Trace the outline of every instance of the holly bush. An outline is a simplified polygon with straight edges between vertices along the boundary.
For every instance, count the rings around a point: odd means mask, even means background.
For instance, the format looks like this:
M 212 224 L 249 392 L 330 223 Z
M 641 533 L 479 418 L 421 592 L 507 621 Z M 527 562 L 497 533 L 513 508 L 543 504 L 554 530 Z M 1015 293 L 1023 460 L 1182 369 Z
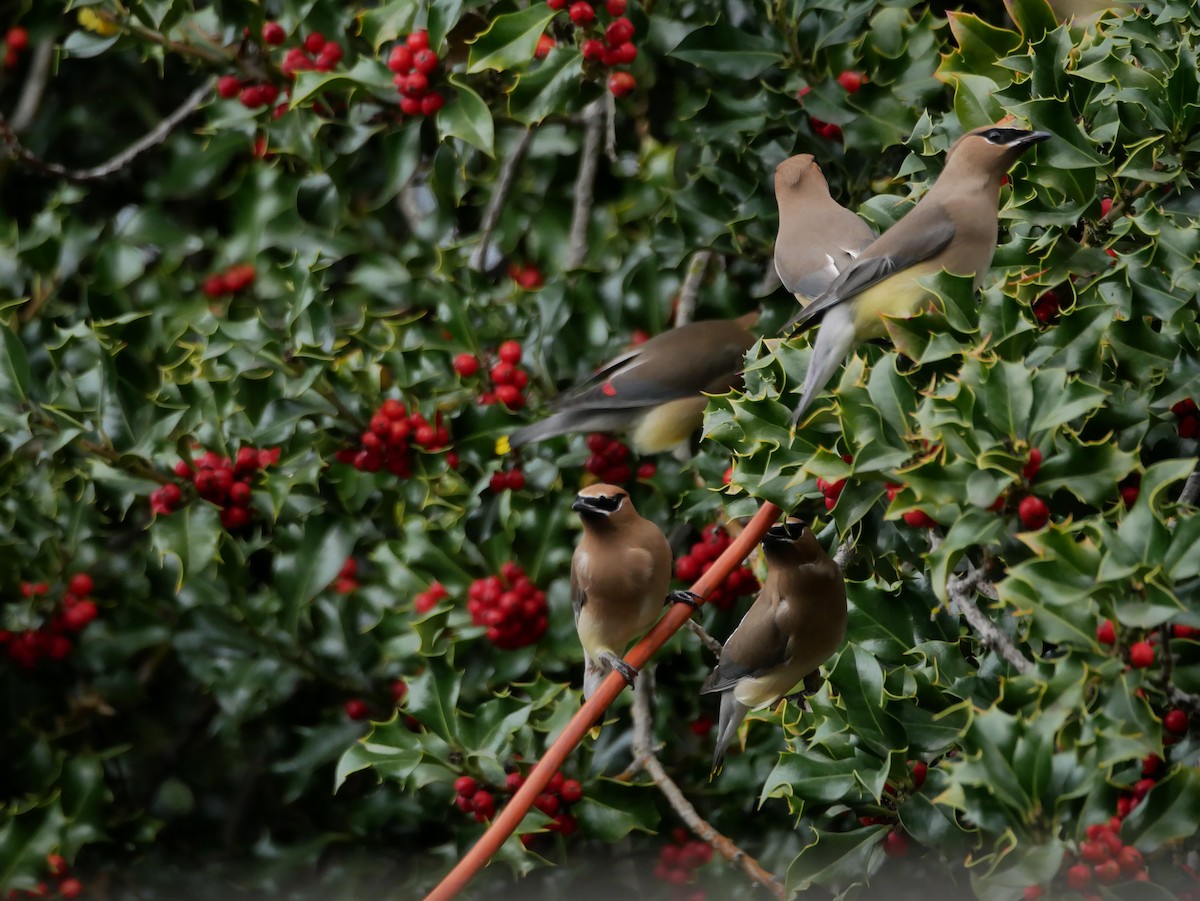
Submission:
M 941 886 L 982 897 L 1195 897 L 1200 753 L 1200 529 L 1195 478 L 1200 362 L 1197 310 L 1200 11 L 1183 0 L 1160 0 L 1062 24 L 1043 0 L 953 8 L 904 0 L 696 0 L 692 3 L 266 0 L 10 4 L 0 101 L 5 149 L 0 378 L 0 887 L 63 898 L 141 858 L 239 855 L 286 870 L 372 848 L 401 861 L 385 893 L 415 898 L 467 849 L 578 707 L 581 656 L 570 613 L 571 496 L 597 476 L 629 485 L 640 511 L 672 533 L 683 578 L 712 561 L 728 528 L 766 499 L 808 518 L 829 550 L 842 546 L 851 607 L 847 640 L 808 703 L 755 712 L 718 778 L 707 778 L 715 706 L 697 693 L 714 660 L 688 632 L 673 638 L 658 662 L 654 725 L 661 762 L 702 816 L 797 891 Z M 808 337 L 774 337 L 795 306 L 773 279 L 773 167 L 792 152 L 814 153 L 839 200 L 885 230 L 925 191 L 958 133 L 1007 116 L 1053 136 L 1016 166 L 1002 192 L 1000 248 L 980 296 L 949 275 L 932 279 L 930 307 L 888 323 L 891 340 L 859 348 L 794 436 L 787 417 L 808 360 Z M 680 814 L 632 760 L 625 705 L 576 753 L 471 891 L 509 885 L 555 895 L 601 881 L 672 899 L 746 892 L 744 877 L 682 833 Z M 638 460 L 621 441 L 602 435 L 555 438 L 516 457 L 498 454 L 497 439 L 543 413 L 549 397 L 628 345 L 679 320 L 736 316 L 757 305 L 765 311 L 742 391 L 713 400 L 696 454 Z M 753 571 L 741 571 L 700 619 L 718 640 L 730 634 L 754 589 Z

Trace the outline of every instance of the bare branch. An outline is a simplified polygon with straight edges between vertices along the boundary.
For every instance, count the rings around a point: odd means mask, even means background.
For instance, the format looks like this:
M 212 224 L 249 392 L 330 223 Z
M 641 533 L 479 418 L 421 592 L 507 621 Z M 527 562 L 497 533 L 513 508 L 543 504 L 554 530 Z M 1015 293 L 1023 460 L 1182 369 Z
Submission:
M 749 876 L 753 883 L 764 886 L 775 898 L 786 901 L 787 892 L 782 880 L 767 871 L 753 858 L 701 817 L 677 785 L 668 775 L 655 754 L 653 736 L 651 705 L 653 682 L 645 677 L 653 672 L 646 667 L 635 684 L 632 711 L 634 729 L 633 740 L 634 765 L 647 773 L 678 815 L 693 833 Z
M 695 251 L 689 260 L 685 277 L 679 292 L 675 309 L 674 324 L 677 327 L 691 322 L 693 318 L 700 286 L 708 266 L 714 255 L 712 251 L 704 249 Z
M 589 105 L 584 112 L 584 134 L 580 162 L 574 189 L 574 204 L 569 235 L 569 251 L 566 269 L 580 268 L 586 262 L 588 247 L 587 239 L 593 201 L 593 194 L 605 114 L 604 99 L 600 98 Z
M 21 144 L 11 124 L 0 114 L 0 138 L 13 156 L 39 170 L 71 182 L 79 183 L 102 179 L 116 173 L 130 164 L 141 154 L 164 141 L 179 123 L 197 109 L 199 105 L 212 91 L 212 83 L 206 80 L 193 91 L 178 108 L 165 118 L 147 134 L 107 161 L 97 166 L 82 170 L 72 170 L 58 164 L 42 160 L 27 149 Z
M 984 587 L 993 588 L 978 569 L 971 568 L 966 575 L 954 575 L 947 580 L 947 591 L 951 611 L 962 616 L 984 645 L 997 653 L 1022 675 L 1033 671 L 1035 665 L 1017 650 L 1009 638 L 977 605 L 974 598 L 977 593 L 984 593 Z
M 1179 506 L 1188 506 L 1193 505 L 1200 494 L 1200 468 L 1192 472 L 1186 481 L 1183 489 L 1177 502 Z
M 36 43 L 26 79 L 11 123 L 13 131 L 19 134 L 28 129 L 38 109 L 47 84 L 54 53 L 54 41 L 47 39 Z
M 604 118 L 605 144 L 605 155 L 613 163 L 617 162 L 615 123 L 616 110 L 615 105 L 615 96 L 609 92 L 604 95 Z
M 723 644 L 711 636 L 699 623 L 694 620 L 688 620 L 686 625 L 714 655 L 719 658 L 723 649 Z
M 490 197 L 481 222 L 481 237 L 479 245 L 470 256 L 469 265 L 477 271 L 483 271 L 486 265 L 487 255 L 493 234 L 498 224 L 501 213 L 511 191 L 518 170 L 531 143 L 533 135 L 533 127 L 527 127 L 523 132 L 513 152 L 503 163 L 496 186 Z

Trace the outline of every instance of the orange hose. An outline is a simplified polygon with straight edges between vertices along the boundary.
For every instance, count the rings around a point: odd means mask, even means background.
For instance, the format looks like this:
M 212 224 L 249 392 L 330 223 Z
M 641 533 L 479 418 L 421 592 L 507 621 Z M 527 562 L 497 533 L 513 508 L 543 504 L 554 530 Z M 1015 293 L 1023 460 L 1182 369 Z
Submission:
M 517 791 L 474 846 L 426 897 L 424 901 L 447 901 L 457 896 L 477 871 L 484 866 L 513 832 L 571 752 L 577 747 L 596 721 L 626 686 L 624 678 L 614 671 L 607 676 L 593 696 L 585 702 L 544 754 Z M 781 513 L 779 507 L 765 501 L 750 522 L 690 589 L 695 594 L 705 599 L 750 552 Z M 624 658 L 632 666 L 639 670 L 692 615 L 692 608 L 685 604 L 675 604 Z

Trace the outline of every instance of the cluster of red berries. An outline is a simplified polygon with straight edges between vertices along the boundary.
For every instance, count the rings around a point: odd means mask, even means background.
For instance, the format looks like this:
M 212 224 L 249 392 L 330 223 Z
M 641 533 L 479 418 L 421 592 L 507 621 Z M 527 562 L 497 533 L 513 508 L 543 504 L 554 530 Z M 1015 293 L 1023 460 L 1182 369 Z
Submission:
M 472 814 L 478 823 L 492 819 L 497 809 L 497 797 L 514 794 L 524 785 L 525 777 L 514 769 L 506 774 L 505 784 L 502 788 L 484 786 L 472 777 L 464 775 L 455 780 L 454 787 L 456 795 L 455 804 L 461 812 Z M 576 819 L 567 808 L 583 798 L 583 787 L 577 780 L 567 779 L 560 772 L 556 772 L 549 781 L 545 789 L 536 799 L 533 806 L 555 820 L 547 827 L 550 832 L 558 832 L 566 836 L 573 834 L 579 826 Z M 533 833 L 525 833 L 521 838 L 523 844 L 528 847 L 538 837 Z
M 5 69 L 12 69 L 18 64 L 20 56 L 28 47 L 29 39 L 27 30 L 19 25 L 8 28 L 4 38 L 5 49 L 3 63 Z
M 202 290 L 207 297 L 215 299 L 223 296 L 236 294 L 242 292 L 253 284 L 256 278 L 256 270 L 253 264 L 235 264 L 221 273 L 210 275 L 203 281 Z
M 1178 435 L 1183 438 L 1194 438 L 1200 435 L 1200 410 L 1198 410 L 1196 401 L 1191 398 L 1186 398 L 1171 406 L 1171 412 L 1176 416 Z
M 518 287 L 528 291 L 538 290 L 544 286 L 544 278 L 540 270 L 535 264 L 514 262 L 509 263 L 507 269 L 508 275 Z
M 861 826 L 888 825 L 892 827 L 880 840 L 885 854 L 890 857 L 903 857 L 909 853 L 911 841 L 908 835 L 898 823 L 894 814 L 859 816 L 859 822 Z M 921 760 L 910 760 L 907 764 L 910 774 L 912 792 L 920 791 L 926 780 L 929 766 Z M 885 803 L 892 808 L 897 803 L 898 789 L 888 781 L 884 786 Z
M 450 595 L 440 581 L 435 581 L 424 591 L 417 594 L 414 599 L 414 609 L 416 613 L 422 615 L 430 611 L 442 600 Z
M 348 719 L 358 722 L 367 719 L 370 715 L 370 707 L 367 701 L 360 698 L 353 698 L 346 701 L 343 708 Z M 407 695 L 408 687 L 404 679 L 398 678 L 393 680 L 390 686 L 390 692 L 393 706 L 398 707 L 402 704 Z
M 672 832 L 672 842 L 660 848 L 658 861 L 653 870 L 654 879 L 681 888 L 695 881 L 695 871 L 710 861 L 714 852 L 708 843 L 692 838 L 684 827 L 676 827 Z M 677 894 L 678 901 L 705 901 L 707 895 L 701 887 L 693 891 Z
M 1064 876 L 1065 885 L 1069 890 L 1082 893 L 1087 900 L 1102 898 L 1100 893 L 1088 893 L 1088 889 L 1112 885 L 1129 880 L 1145 882 L 1150 880 L 1141 851 L 1130 845 L 1124 845 L 1119 835 L 1122 816 L 1113 816 L 1108 822 L 1089 825 L 1086 831 L 1087 839 L 1079 844 L 1077 862 L 1066 868 Z M 1046 886 L 1032 885 L 1023 890 L 1026 901 L 1036 901 L 1046 896 Z M 1071 858 L 1064 856 L 1064 863 Z
M 518 466 L 508 470 L 498 470 L 491 475 L 489 481 L 489 489 L 495 493 L 500 493 L 506 490 L 516 491 L 523 490 L 526 484 L 526 478 L 524 473 Z
M 809 114 L 810 127 L 816 135 L 831 141 L 841 141 L 843 137 L 841 128 L 835 124 L 825 122 Z M 846 70 L 837 75 L 836 82 L 849 94 L 855 94 L 867 80 L 866 74 L 860 71 Z M 797 91 L 797 101 L 802 104 L 805 96 L 811 91 L 811 87 L 806 85 Z
M 542 637 L 548 627 L 548 610 L 544 592 L 536 588 L 520 566 L 510 560 L 502 565 L 499 573 L 474 581 L 468 591 L 468 609 L 475 624 L 487 627 L 487 639 L 501 649 L 514 649 L 534 643 Z
M 70 901 L 80 896 L 83 890 L 83 884 L 79 879 L 70 875 L 68 862 L 61 854 L 51 853 L 46 856 L 47 869 L 50 876 L 57 880 L 56 886 L 52 889 L 48 882 L 42 881 L 33 889 L 13 889 L 7 894 L 10 901 L 21 898 L 31 898 L 46 899 L 57 897 Z
M 595 6 L 586 0 L 577 0 L 568 4 L 568 0 L 547 0 L 548 6 L 555 11 L 566 9 L 571 20 L 585 34 L 580 48 L 585 61 L 609 68 L 632 64 L 639 53 L 633 42 L 635 27 L 625 15 L 627 8 L 627 0 L 606 0 L 605 10 L 612 19 L 601 33 L 595 25 L 597 17 Z M 636 78 L 629 71 L 613 71 L 609 77 L 608 86 L 611 93 L 618 98 L 626 96 L 636 88 Z
M 373 414 L 366 429 L 359 438 L 359 449 L 345 448 L 336 451 L 335 458 L 338 462 L 351 465 L 361 471 L 375 473 L 383 469 L 401 478 L 411 478 L 416 446 L 432 453 L 446 449 L 450 442 L 449 430 L 444 424 L 440 413 L 436 414 L 432 425 L 418 412 L 410 413 L 403 403 L 395 399 L 386 399 Z M 450 452 L 445 459 L 452 469 L 457 467 L 457 455 Z
M 477 402 L 482 405 L 489 405 L 499 402 L 512 411 L 524 408 L 526 401 L 524 391 L 529 381 L 529 375 L 520 365 L 523 352 L 521 344 L 513 340 L 507 340 L 500 344 L 495 353 L 496 361 L 491 367 L 488 374 L 493 388 L 481 392 Z M 453 368 L 461 378 L 472 378 L 479 372 L 483 365 L 478 357 L 469 353 L 461 353 L 453 360 Z
M 198 496 L 221 508 L 220 518 L 223 526 L 230 532 L 247 526 L 253 517 L 249 508 L 252 498 L 252 483 L 259 472 L 278 462 L 280 455 L 279 448 L 256 448 L 247 446 L 239 449 L 233 460 L 208 450 L 191 463 L 181 461 L 175 465 L 174 472 L 178 477 L 191 480 Z M 176 483 L 168 483 L 150 493 L 150 503 L 153 513 L 167 515 L 173 513 L 182 502 L 182 491 Z
M 295 79 L 295 73 L 303 70 L 332 71 L 345 55 L 339 43 L 327 40 L 323 34 L 315 32 L 308 35 L 301 45 L 287 49 L 279 69 L 286 78 Z M 218 80 L 217 93 L 226 100 L 237 97 L 246 108 L 254 109 L 275 104 L 280 95 L 280 88 L 273 83 L 240 78 L 234 75 L 225 75 Z M 263 24 L 262 37 L 264 44 L 271 46 L 280 46 L 286 41 L 286 32 L 278 22 L 270 21 Z M 286 105 L 281 105 L 275 112 L 277 116 L 286 110 Z
M 819 476 L 816 480 L 816 486 L 823 496 L 826 509 L 831 510 L 835 507 L 848 479 L 844 478 L 831 482 Z M 853 457 L 848 454 L 842 454 L 842 460 L 847 463 L 853 463 Z
M 907 525 L 913 528 L 927 529 L 936 527 L 938 523 L 927 513 L 921 510 L 909 510 L 902 514 L 902 519 Z M 893 502 L 895 498 L 904 488 L 904 484 L 892 483 L 886 483 L 886 496 L 889 504 Z
M 1149 639 L 1136 641 L 1129 646 L 1127 654 L 1130 667 L 1137 669 L 1144 669 L 1154 665 L 1156 658 L 1155 646 L 1159 640 L 1158 632 L 1150 633 Z M 1112 646 L 1117 643 L 1116 627 L 1112 620 L 1106 619 L 1099 623 L 1096 629 L 1097 640 L 1100 644 Z M 1171 637 L 1183 639 L 1194 639 L 1200 635 L 1200 629 L 1176 624 L 1171 628 Z
M 1043 324 L 1047 324 L 1057 319 L 1061 312 L 1061 300 L 1058 294 L 1053 290 L 1046 290 L 1033 303 L 1032 310 L 1036 319 Z
M 596 477 L 598 481 L 609 484 L 620 485 L 629 481 L 634 472 L 630 465 L 632 453 L 630 449 L 615 437 L 602 433 L 592 433 L 587 436 L 586 441 L 590 454 L 584 465 L 585 470 Z M 650 479 L 656 474 L 656 465 L 650 461 L 639 465 L 636 471 L 637 477 L 641 479 Z
M 0 629 L 0 647 L 7 647 L 9 657 L 18 667 L 31 671 L 42 658 L 57 662 L 66 659 L 73 647 L 71 636 L 83 630 L 98 615 L 98 607 L 90 597 L 93 587 L 93 579 L 86 573 L 77 573 L 68 581 L 61 603 L 48 621 L 39 627 L 16 632 Z M 22 582 L 20 588 L 22 596 L 31 600 L 46 596 L 50 586 L 44 582 Z
M 690 551 L 675 561 L 675 574 L 677 579 L 689 585 L 694 583 L 704 573 L 733 541 L 720 525 L 710 524 L 702 530 L 700 541 L 694 543 Z M 751 569 L 743 565 L 733 570 L 729 575 L 706 599 L 708 603 L 722 610 L 728 610 L 732 608 L 738 597 L 753 594 L 758 591 L 759 585 Z
M 431 116 L 443 107 L 445 100 L 443 95 L 431 89 L 431 82 L 440 64 L 439 56 L 429 47 L 428 31 L 420 30 L 410 34 L 402 41 L 394 45 L 390 52 L 387 62 L 388 68 L 394 73 L 393 82 L 401 94 L 399 105 L 401 112 L 410 116 Z
M 345 561 L 334 583 L 334 589 L 336 593 L 343 595 L 351 594 L 358 589 L 359 583 L 357 578 L 358 572 L 358 562 L 352 557 Z

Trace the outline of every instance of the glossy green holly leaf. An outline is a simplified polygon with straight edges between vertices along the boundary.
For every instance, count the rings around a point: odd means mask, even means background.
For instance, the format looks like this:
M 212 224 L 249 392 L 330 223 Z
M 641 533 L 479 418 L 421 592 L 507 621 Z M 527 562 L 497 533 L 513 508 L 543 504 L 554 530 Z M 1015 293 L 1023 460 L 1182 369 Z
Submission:
M 493 19 L 486 30 L 471 41 L 466 73 L 472 74 L 491 69 L 503 72 L 525 66 L 532 60 L 540 38 L 545 32 L 546 26 L 557 16 L 557 11 L 543 5 L 534 5 L 517 12 L 500 15 Z
M 457 89 L 455 95 L 439 112 L 437 117 L 439 129 L 444 137 L 456 137 L 489 156 L 494 155 L 495 128 L 491 111 L 479 95 L 458 76 L 451 74 L 447 80 Z

